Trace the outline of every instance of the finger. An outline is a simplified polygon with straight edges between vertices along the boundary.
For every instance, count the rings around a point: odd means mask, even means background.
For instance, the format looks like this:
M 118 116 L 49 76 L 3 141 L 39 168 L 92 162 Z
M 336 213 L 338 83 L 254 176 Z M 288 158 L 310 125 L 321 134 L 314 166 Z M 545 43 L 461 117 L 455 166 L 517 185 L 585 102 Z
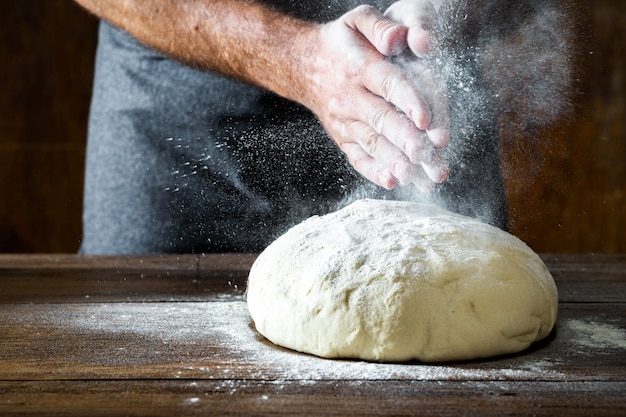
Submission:
M 428 179 L 434 183 L 442 183 L 448 178 L 449 174 L 449 168 L 447 162 L 439 150 L 435 149 L 421 162 L 421 167 L 428 178 Z
M 414 58 L 409 60 L 399 60 L 397 63 L 402 71 L 404 71 L 411 76 L 410 86 L 416 85 L 420 87 L 418 98 L 426 103 L 430 115 L 429 124 L 425 129 L 428 137 L 433 146 L 440 148 L 448 145 L 450 138 L 450 124 L 448 110 L 448 105 L 445 87 L 445 83 L 437 73 L 425 63 L 426 61 Z
M 417 1 L 397 1 L 394 3 L 385 11 L 384 16 L 394 21 L 407 26 L 416 26 L 422 24 L 430 26 L 436 13 L 436 10 L 432 2 L 425 0 Z
M 387 189 L 392 189 L 397 185 L 398 181 L 389 170 L 383 167 L 356 142 L 350 142 L 340 145 L 342 150 L 347 156 L 350 163 L 360 174 L 377 185 Z
M 450 135 L 447 108 L 447 102 L 441 98 L 435 102 L 439 111 L 434 122 L 426 132 L 420 131 L 407 117 L 388 102 L 372 94 L 359 96 L 359 101 L 361 111 L 360 118 L 379 134 L 385 138 L 403 152 L 412 164 L 422 164 L 427 176 L 433 181 L 438 183 L 443 181 L 447 178 L 449 170 L 446 160 L 435 150 L 447 145 L 450 140 Z M 391 169 L 402 184 L 406 183 L 405 177 L 399 177 L 397 170 Z
M 422 130 L 426 130 L 431 125 L 431 111 L 429 106 L 424 98 L 416 89 L 411 81 L 406 77 L 401 68 L 387 61 L 382 60 L 368 65 L 363 72 L 363 84 L 369 91 L 397 107 L 414 123 L 416 127 Z
M 427 137 L 428 135 L 429 140 L 436 148 L 440 148 L 444 147 L 449 144 L 450 140 L 450 130 L 446 126 L 441 128 L 431 128 L 426 131 Z
M 418 57 L 422 58 L 426 57 L 432 48 L 432 38 L 431 33 L 428 26 L 424 24 L 420 24 L 418 25 L 409 27 L 407 38 L 407 44 L 412 53 Z
M 435 183 L 432 182 L 424 171 L 417 171 L 412 179 L 412 184 L 420 191 L 424 193 L 428 193 L 432 192 L 435 187 Z
M 348 124 L 347 132 L 352 141 L 357 142 L 365 152 L 373 158 L 382 166 L 389 170 L 402 186 L 410 183 L 413 172 L 413 164 L 400 149 L 383 135 L 377 132 L 365 123 L 358 121 L 354 121 Z
M 447 146 L 450 141 L 450 123 L 449 119 L 447 98 L 446 98 L 445 94 L 439 93 L 435 93 L 431 99 L 430 104 L 433 114 L 431 122 L 426 131 L 430 142 L 437 148 L 441 148 Z
M 359 106 L 358 111 L 359 119 L 366 125 L 384 138 L 402 152 L 409 160 L 412 164 L 418 164 L 424 159 L 425 153 L 430 153 L 432 146 L 426 133 L 420 130 L 410 121 L 406 115 L 399 111 L 396 107 L 379 97 L 369 93 L 359 96 L 358 100 Z M 367 132 L 362 131 L 358 134 L 366 134 Z
M 405 185 L 413 183 L 421 190 L 427 192 L 432 190 L 435 183 L 443 182 L 448 177 L 448 166 L 439 151 L 430 152 L 419 165 L 411 164 L 403 154 L 384 137 L 376 133 L 368 126 L 361 122 L 355 121 L 350 124 L 349 134 L 359 138 L 359 141 L 347 140 L 340 145 L 357 171 L 373 182 L 391 190 L 396 184 Z
M 407 34 L 408 28 L 392 21 L 384 17 L 382 13 L 373 6 L 363 5 L 356 8 L 344 16 L 345 22 L 349 27 L 363 35 L 374 47 L 380 53 L 385 56 L 390 57 L 398 54 L 407 48 Z

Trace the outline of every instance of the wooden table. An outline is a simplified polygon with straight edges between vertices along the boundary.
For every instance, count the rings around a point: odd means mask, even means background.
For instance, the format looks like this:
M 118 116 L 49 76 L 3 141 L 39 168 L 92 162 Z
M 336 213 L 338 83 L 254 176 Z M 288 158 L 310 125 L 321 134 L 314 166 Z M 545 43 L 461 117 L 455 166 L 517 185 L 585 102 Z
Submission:
M 255 256 L 226 254 L 150 257 L 0 256 L 0 416 L 33 415 L 121 416 L 242 415 L 538 415 L 555 416 L 626 415 L 626 255 L 544 255 L 559 287 L 560 307 L 557 328 L 549 339 L 520 354 L 486 360 L 438 364 L 382 364 L 321 359 L 275 347 L 254 332 L 244 299 L 247 272 Z

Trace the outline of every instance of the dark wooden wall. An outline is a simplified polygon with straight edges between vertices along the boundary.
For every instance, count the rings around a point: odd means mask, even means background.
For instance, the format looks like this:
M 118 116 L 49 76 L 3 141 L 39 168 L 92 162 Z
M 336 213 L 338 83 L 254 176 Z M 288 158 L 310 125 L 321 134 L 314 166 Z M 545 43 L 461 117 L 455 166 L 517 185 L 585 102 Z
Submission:
M 70 0 L 2 0 L 0 6 L 0 252 L 73 252 L 77 250 L 81 235 L 82 190 L 86 131 L 96 37 L 96 21 Z
M 86 129 L 96 37 L 96 20 L 69 0 L 1 0 L 0 8 L 0 252 L 76 252 L 81 234 L 81 207 Z M 582 57 L 575 112 L 558 127 L 537 133 L 539 139 L 521 150 L 515 145 L 520 138 L 518 132 L 506 131 L 503 140 L 503 161 L 511 209 L 512 231 L 538 252 L 626 252 L 626 133 L 624 127 L 626 87 L 626 7 L 623 0 L 576 0 L 585 12 L 580 27 L 587 27 L 586 40 L 580 42 Z
M 504 146 L 503 162 L 512 217 L 512 231 L 539 252 L 626 252 L 626 66 L 626 3 L 622 0 L 578 0 L 571 3 L 579 7 L 582 19 L 577 24 L 582 33 L 577 42 L 579 50 L 577 91 L 574 102 L 575 110 L 562 124 L 538 134 L 538 139 L 522 151 L 516 148 L 515 141 L 519 139 L 514 131 L 503 135 Z

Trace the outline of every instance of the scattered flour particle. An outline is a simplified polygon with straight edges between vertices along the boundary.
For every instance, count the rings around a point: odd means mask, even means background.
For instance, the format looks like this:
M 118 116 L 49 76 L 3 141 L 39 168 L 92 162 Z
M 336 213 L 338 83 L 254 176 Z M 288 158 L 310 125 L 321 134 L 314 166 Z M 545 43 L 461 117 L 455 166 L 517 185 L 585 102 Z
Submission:
M 200 402 L 200 398 L 196 397 L 194 397 L 186 400 L 185 401 L 186 404 L 196 404 Z
M 589 348 L 602 349 L 626 349 L 626 330 L 618 327 L 607 324 L 601 324 L 593 321 L 587 322 L 580 320 L 569 320 L 566 327 L 577 334 L 573 339 L 578 345 Z

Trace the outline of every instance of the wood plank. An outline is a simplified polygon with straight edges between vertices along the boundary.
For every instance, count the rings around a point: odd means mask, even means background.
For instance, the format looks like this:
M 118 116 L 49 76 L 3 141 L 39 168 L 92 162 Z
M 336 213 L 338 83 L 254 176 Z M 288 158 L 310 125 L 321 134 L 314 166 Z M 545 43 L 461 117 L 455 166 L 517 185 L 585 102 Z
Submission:
M 215 381 L 199 380 L 132 381 L 74 381 L 0 382 L 0 415 L 7 417 L 29 415 L 68 416 L 162 416 L 169 417 L 178 415 L 227 416 L 249 416 L 254 415 L 277 416 L 303 415 L 310 416 L 363 416 L 408 415 L 449 416 L 470 415 L 493 416 L 520 416 L 587 417 L 596 415 L 622 417 L 626 412 L 626 382 L 532 382 L 521 384 L 509 381 L 470 382 L 396 381 L 346 381 L 339 384 L 333 381 L 307 381 L 284 383 L 224 379 Z
M 0 255 L 0 303 L 116 302 L 197 301 L 209 301 L 220 297 L 224 294 L 242 294 L 245 290 L 248 271 L 257 255 L 251 254 L 211 254 L 207 255 L 178 255 L 133 257 L 121 256 L 33 255 Z M 560 302 L 626 302 L 626 255 L 544 255 L 544 259 L 558 284 Z
M 249 269 L 256 256 L 245 254 L 212 254 L 208 255 L 178 255 L 133 257 L 123 256 L 36 255 L 0 255 L 0 303 L 101 302 L 128 301 L 205 301 L 218 298 L 225 294 L 243 294 Z
M 542 257 L 554 278 L 559 290 L 559 302 L 626 302 L 626 254 L 589 254 L 585 255 L 563 254 L 543 254 Z
M 112 379 L 193 379 L 292 380 L 386 380 L 491 381 L 506 380 L 529 381 L 626 381 L 626 304 L 562 304 L 555 334 L 525 352 L 505 357 L 451 364 L 381 364 L 356 361 L 331 361 L 282 349 L 267 342 L 254 331 L 245 301 L 232 299 L 206 303 L 175 303 L 47 304 L 0 305 L 0 380 L 89 380 Z
M 209 254 L 151 255 L 109 255 L 43 254 L 0 254 L 0 272 L 7 273 L 12 271 L 27 274 L 57 274 L 62 271 L 61 277 L 67 274 L 96 274 L 103 272 L 122 274 L 137 272 L 162 273 L 169 271 L 200 271 L 211 274 L 226 271 L 248 270 L 257 254 L 220 253 L 218 254 Z

